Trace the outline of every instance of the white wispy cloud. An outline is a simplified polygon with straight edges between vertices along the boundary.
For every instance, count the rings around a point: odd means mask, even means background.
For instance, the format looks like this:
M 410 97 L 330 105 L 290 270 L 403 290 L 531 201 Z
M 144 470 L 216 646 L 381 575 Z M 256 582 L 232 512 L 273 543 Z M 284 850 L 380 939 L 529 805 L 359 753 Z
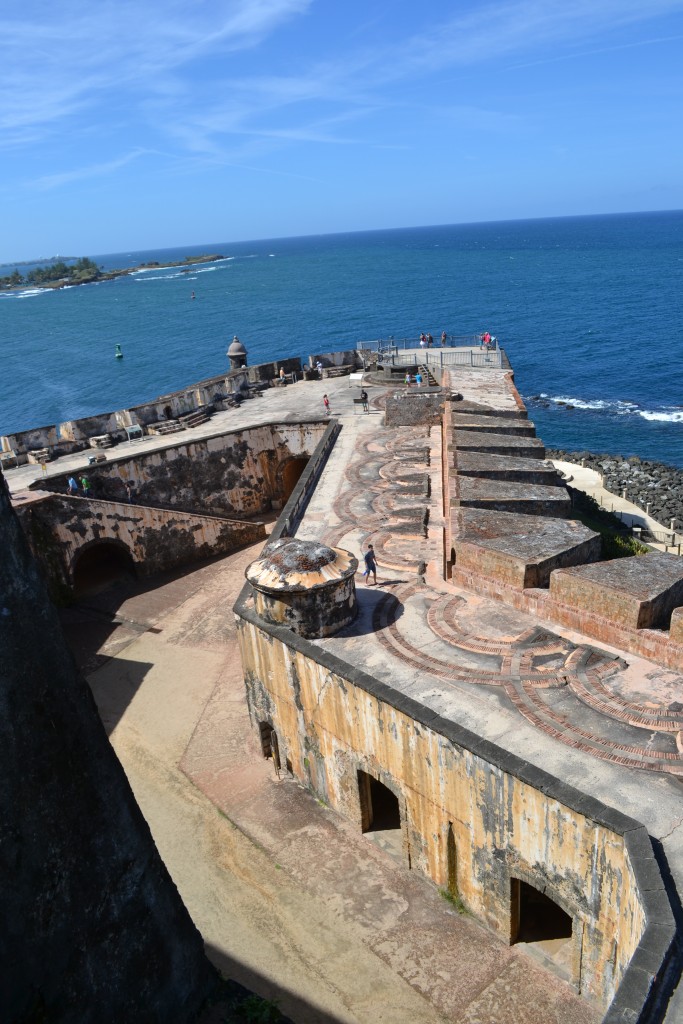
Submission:
M 138 88 L 142 95 L 159 90 L 172 92 L 165 77 L 179 72 L 185 65 L 214 55 L 257 46 L 260 40 L 286 20 L 307 10 L 312 0 L 199 0 L 191 6 L 176 1 L 136 3 L 125 0 L 99 0 L 95 4 L 76 0 L 66 8 L 34 0 L 0 16 L 0 129 L 16 130 L 30 125 L 47 124 L 99 105 L 108 92 L 114 98 L 117 91 Z
M 27 183 L 31 189 L 46 190 L 55 188 L 68 183 L 107 176 L 145 155 L 149 155 L 152 151 L 137 149 L 117 158 L 104 162 L 79 167 L 71 171 L 42 176 Z
M 339 40 L 320 37 L 290 75 L 279 69 L 259 71 L 259 49 L 279 30 L 308 15 L 324 13 L 323 0 L 195 0 L 190 8 L 185 0 L 96 0 L 72 0 L 67 9 L 43 0 L 32 0 L 0 18 L 0 145 L 17 148 L 53 141 L 60 130 L 100 134 L 107 149 L 107 127 L 126 117 L 137 141 L 150 133 L 166 141 L 176 161 L 186 155 L 221 160 L 262 156 L 276 148 L 300 143 L 339 144 L 371 143 L 361 132 L 348 132 L 349 125 L 382 112 L 409 108 L 411 87 L 453 70 L 527 66 L 547 60 L 572 59 L 578 52 L 599 52 L 619 30 L 683 11 L 683 0 L 564 0 L 494 0 L 461 4 L 454 15 L 431 19 L 429 2 L 412 19 L 423 26 L 397 39 L 378 15 L 369 18 L 357 33 L 352 22 Z M 502 112 L 467 102 L 451 106 L 449 116 L 501 131 L 511 122 Z M 127 159 L 118 157 L 91 164 L 96 173 L 112 173 L 141 152 L 133 149 Z M 67 170 L 40 178 L 43 188 L 75 180 L 82 172 Z M 241 61 L 232 74 L 233 58 Z

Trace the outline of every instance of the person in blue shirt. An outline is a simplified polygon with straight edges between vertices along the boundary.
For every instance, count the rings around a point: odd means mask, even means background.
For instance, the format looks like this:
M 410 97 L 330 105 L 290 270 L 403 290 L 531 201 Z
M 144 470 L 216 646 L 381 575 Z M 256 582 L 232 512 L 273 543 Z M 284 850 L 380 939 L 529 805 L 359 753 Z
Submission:
M 377 583 L 377 565 L 373 545 L 369 544 L 366 552 L 364 556 L 365 570 L 363 576 L 368 578 L 368 585 L 370 585 L 369 578 L 371 573 L 373 576 L 375 586 Z

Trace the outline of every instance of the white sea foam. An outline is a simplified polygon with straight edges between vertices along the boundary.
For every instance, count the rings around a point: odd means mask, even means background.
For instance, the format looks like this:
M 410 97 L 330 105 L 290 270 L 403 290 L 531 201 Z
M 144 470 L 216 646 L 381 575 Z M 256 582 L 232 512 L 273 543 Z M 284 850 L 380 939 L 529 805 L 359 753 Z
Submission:
M 651 421 L 660 422 L 683 423 L 683 410 L 669 411 L 656 411 L 639 410 L 639 415 L 646 420 Z
M 622 416 L 637 415 L 647 421 L 656 422 L 683 423 L 683 408 L 670 406 L 655 410 L 641 408 L 638 404 L 630 401 L 600 399 L 586 400 L 569 396 L 550 396 L 545 393 L 540 393 L 537 398 L 557 406 L 589 411 L 602 412 L 609 414 Z
M 620 413 L 628 413 L 637 411 L 638 407 L 636 403 L 627 401 L 599 399 L 587 400 L 570 396 L 553 396 L 541 395 L 544 399 L 558 405 L 572 406 L 577 409 L 601 411 L 608 411 Z

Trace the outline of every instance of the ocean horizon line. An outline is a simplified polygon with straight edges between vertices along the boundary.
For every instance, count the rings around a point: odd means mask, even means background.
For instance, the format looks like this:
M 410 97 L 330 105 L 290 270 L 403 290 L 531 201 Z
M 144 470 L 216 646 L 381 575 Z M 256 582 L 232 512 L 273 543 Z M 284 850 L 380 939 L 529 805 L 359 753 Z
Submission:
M 0 264 L 0 269 L 18 266 L 26 266 L 58 260 L 74 261 L 86 255 L 90 258 L 106 259 L 116 256 L 133 256 L 137 254 L 175 252 L 188 249 L 199 250 L 197 256 L 212 251 L 216 246 L 262 244 L 266 242 L 285 242 L 354 237 L 396 232 L 446 230 L 484 226 L 527 224 L 636 217 L 683 215 L 683 209 L 616 211 L 600 213 L 562 214 L 537 217 L 498 218 L 489 220 L 465 221 L 373 228 L 368 228 L 308 233 L 293 235 L 266 235 L 254 238 L 235 239 L 216 242 L 177 244 L 157 246 L 153 245 L 142 248 L 125 247 L 121 249 L 75 256 L 61 256 L 5 259 Z

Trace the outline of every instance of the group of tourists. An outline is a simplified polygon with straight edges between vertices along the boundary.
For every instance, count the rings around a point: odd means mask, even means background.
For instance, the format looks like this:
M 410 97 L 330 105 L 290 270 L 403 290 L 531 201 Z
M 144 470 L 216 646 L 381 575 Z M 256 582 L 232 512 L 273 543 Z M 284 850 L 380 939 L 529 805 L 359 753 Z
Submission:
M 76 477 L 70 476 L 67 481 L 68 487 L 68 492 L 71 496 L 79 494 L 82 488 L 83 496 L 87 498 L 89 495 L 91 486 L 87 476 L 82 476 L 79 481 Z
M 419 339 L 419 344 L 421 348 L 428 348 L 434 346 L 434 339 L 430 332 L 426 334 L 422 332 Z M 440 341 L 442 346 L 446 346 L 448 338 L 447 331 L 442 331 Z
M 418 386 L 421 386 L 423 382 L 423 378 L 421 372 L 418 371 L 414 376 L 408 372 L 405 376 L 404 383 L 409 386 L 414 383 Z

